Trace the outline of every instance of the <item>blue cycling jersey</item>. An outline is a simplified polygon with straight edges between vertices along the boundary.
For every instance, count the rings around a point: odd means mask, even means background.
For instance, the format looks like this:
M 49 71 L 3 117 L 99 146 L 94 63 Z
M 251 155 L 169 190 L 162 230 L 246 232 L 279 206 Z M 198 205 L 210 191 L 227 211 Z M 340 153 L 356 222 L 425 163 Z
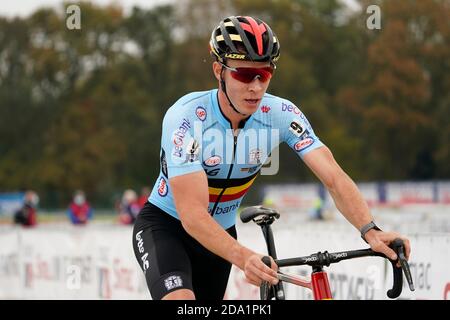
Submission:
M 265 94 L 257 111 L 239 125 L 239 130 L 233 130 L 230 122 L 222 112 L 218 103 L 218 89 L 208 91 L 191 93 L 184 96 L 168 109 L 163 121 L 160 157 L 161 163 L 161 170 L 148 201 L 179 220 L 175 207 L 173 196 L 169 186 L 168 179 L 181 175 L 203 170 L 208 178 L 209 201 L 208 211 L 221 226 L 226 229 L 234 225 L 237 211 L 246 193 L 259 173 L 269 172 L 276 160 L 271 152 L 282 142 L 286 142 L 301 158 L 307 153 L 323 145 L 314 132 L 306 117 L 292 102 L 270 94 Z M 197 187 L 193 185 L 186 185 L 186 189 Z

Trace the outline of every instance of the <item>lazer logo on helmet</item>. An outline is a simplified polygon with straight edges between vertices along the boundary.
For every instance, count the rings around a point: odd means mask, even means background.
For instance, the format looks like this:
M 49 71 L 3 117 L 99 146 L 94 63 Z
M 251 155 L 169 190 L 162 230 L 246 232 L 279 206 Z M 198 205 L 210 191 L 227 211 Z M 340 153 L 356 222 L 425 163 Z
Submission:
M 233 59 L 237 59 L 241 60 L 245 59 L 245 55 L 243 54 L 227 53 L 226 55 L 225 53 L 225 58 Z

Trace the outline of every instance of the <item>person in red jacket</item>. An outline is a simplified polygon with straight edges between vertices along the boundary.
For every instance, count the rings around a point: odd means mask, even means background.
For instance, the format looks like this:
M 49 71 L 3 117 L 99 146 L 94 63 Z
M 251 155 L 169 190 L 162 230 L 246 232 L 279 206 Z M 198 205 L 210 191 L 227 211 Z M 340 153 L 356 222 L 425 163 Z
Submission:
M 148 201 L 148 197 L 150 196 L 151 190 L 149 187 L 146 186 L 141 189 L 141 194 L 139 198 L 138 197 L 138 202 L 140 209 L 142 209 L 147 201 Z
M 39 201 L 39 197 L 36 192 L 30 190 L 25 193 L 23 206 L 15 212 L 14 217 L 14 223 L 19 224 L 26 227 L 32 227 L 37 225 L 37 208 Z
M 129 225 L 133 225 L 140 210 L 137 193 L 133 189 L 128 189 L 124 191 L 121 202 L 118 204 L 119 218 L 119 222 L 122 224 Z
M 84 192 L 79 190 L 74 193 L 73 199 L 69 206 L 68 211 L 68 215 L 71 221 L 75 225 L 83 225 L 87 223 L 92 217 L 93 211 L 90 205 L 86 200 Z

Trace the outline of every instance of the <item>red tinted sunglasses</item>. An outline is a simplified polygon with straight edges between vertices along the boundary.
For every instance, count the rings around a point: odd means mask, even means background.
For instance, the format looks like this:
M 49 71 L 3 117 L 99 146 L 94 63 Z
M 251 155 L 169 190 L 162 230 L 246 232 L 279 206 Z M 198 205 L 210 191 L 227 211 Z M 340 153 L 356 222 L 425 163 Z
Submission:
M 235 79 L 239 81 L 244 83 L 248 83 L 252 82 L 256 77 L 262 82 L 267 82 L 273 76 L 274 68 L 270 66 L 261 68 L 239 67 L 235 68 L 222 64 L 222 66 L 231 71 L 231 76 Z

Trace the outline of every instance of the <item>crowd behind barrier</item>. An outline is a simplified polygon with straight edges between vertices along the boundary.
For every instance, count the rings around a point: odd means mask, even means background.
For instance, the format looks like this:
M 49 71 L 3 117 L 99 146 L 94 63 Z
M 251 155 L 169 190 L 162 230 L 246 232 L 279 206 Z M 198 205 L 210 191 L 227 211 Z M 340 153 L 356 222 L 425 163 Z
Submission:
M 36 227 L 38 223 L 39 214 L 44 212 L 48 213 L 49 211 L 39 206 L 39 197 L 38 193 L 32 190 L 28 190 L 25 192 L 18 192 L 0 193 L 0 224 L 9 222 L 27 227 Z M 109 212 L 113 212 L 117 214 L 117 221 L 122 224 L 133 224 L 139 212 L 146 202 L 151 191 L 150 187 L 143 187 L 139 195 L 132 189 L 125 189 L 119 200 L 118 197 L 111 205 Z M 73 194 L 71 199 L 68 203 L 66 208 L 57 210 L 52 210 L 56 216 L 64 211 L 67 218 L 73 225 L 83 226 L 93 219 L 94 211 L 103 212 L 108 211 L 108 209 L 98 210 L 88 201 L 87 196 L 83 190 L 76 190 Z

